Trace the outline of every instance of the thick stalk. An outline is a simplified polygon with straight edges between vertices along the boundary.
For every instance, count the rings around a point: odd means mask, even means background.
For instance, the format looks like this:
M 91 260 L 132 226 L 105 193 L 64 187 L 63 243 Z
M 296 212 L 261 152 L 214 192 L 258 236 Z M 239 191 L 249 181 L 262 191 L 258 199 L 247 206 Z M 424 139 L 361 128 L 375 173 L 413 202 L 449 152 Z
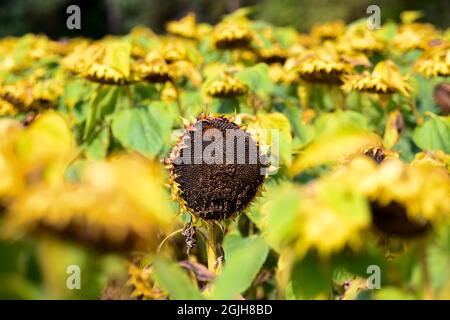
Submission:
M 417 126 L 423 124 L 423 119 L 419 113 L 417 109 L 416 103 L 414 98 L 411 98 L 410 100 L 410 104 L 411 110 L 415 118 Z
M 134 102 L 132 93 L 130 87 L 129 83 L 128 85 L 127 83 L 125 86 L 125 89 L 128 99 L 129 108 L 132 108 L 134 106 Z
M 215 223 L 208 223 L 206 224 L 207 230 L 207 241 L 206 243 L 207 247 L 207 251 L 208 269 L 213 272 L 217 274 L 219 271 L 220 267 L 218 259 L 217 250 L 217 229 Z
M 426 243 L 421 243 L 419 249 L 421 269 L 422 273 L 423 293 L 423 298 L 426 300 L 433 300 L 433 291 L 431 285 L 430 273 L 429 270 L 427 258 L 427 250 Z

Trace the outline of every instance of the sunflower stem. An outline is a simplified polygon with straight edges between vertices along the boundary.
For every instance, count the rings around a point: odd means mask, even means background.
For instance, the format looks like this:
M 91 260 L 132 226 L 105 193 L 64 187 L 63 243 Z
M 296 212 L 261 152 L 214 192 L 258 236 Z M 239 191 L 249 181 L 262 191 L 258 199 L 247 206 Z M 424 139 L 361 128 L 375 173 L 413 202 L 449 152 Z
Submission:
M 220 270 L 220 263 L 219 258 L 217 254 L 217 230 L 216 226 L 214 222 L 211 222 L 206 224 L 207 232 L 207 237 L 206 241 L 207 249 L 207 253 L 208 269 L 216 274 L 218 274 Z
M 174 81 L 171 81 L 172 86 L 173 85 L 176 95 L 176 102 L 177 108 L 179 115 L 179 116 L 183 118 L 184 116 L 183 108 L 182 107 L 180 97 L 180 91 L 178 87 Z M 182 126 L 183 128 L 183 123 Z
M 129 108 L 132 108 L 134 104 L 133 97 L 130 89 L 130 85 L 126 84 L 128 85 L 125 85 L 125 89 L 127 94 L 129 104 Z
M 423 292 L 423 298 L 427 300 L 433 300 L 433 292 L 431 284 L 431 280 L 429 270 L 427 258 L 427 250 L 426 243 L 421 243 L 419 248 L 420 252 L 420 261 L 422 273 Z
M 409 103 L 411 108 L 411 110 L 415 118 L 417 126 L 423 124 L 423 119 L 419 113 L 417 109 L 416 103 L 414 98 L 411 98 Z

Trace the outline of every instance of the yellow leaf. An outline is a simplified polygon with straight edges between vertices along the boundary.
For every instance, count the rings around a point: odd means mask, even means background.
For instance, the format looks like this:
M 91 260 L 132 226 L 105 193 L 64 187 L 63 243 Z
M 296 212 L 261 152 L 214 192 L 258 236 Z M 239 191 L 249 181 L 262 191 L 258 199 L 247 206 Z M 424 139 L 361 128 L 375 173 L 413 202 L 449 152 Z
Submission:
M 316 166 L 336 161 L 340 158 L 359 152 L 369 147 L 382 146 L 381 138 L 377 135 L 369 131 L 350 129 L 344 129 L 333 132 L 324 134 L 310 144 L 294 161 L 289 170 L 290 174 L 294 176 L 306 169 Z
M 280 163 L 289 166 L 292 161 L 292 139 L 290 122 L 286 116 L 280 113 L 276 112 L 269 114 L 260 114 L 256 115 L 256 119 L 248 124 L 247 130 L 252 133 L 260 145 L 267 146 L 271 146 L 271 153 L 279 156 Z

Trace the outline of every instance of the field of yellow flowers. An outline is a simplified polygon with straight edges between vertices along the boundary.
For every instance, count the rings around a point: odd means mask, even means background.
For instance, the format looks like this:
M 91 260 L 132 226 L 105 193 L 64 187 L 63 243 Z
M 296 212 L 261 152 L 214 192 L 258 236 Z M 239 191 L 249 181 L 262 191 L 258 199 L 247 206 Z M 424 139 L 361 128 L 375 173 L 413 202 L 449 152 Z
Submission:
M 389 22 L 371 31 L 363 18 L 347 25 L 340 20 L 316 25 L 307 33 L 248 19 L 247 9 L 239 9 L 215 25 L 198 22 L 194 13 L 167 24 L 167 34 L 159 35 L 145 27 L 135 27 L 125 36 L 107 36 L 100 40 L 77 38 L 56 41 L 35 33 L 0 39 L 0 298 L 37 299 L 425 299 L 450 299 L 450 30 L 440 30 L 431 24 L 418 22 L 419 12 L 403 12 L 398 22 Z M 227 144 L 226 130 L 242 136 L 244 150 L 256 150 L 256 163 L 215 163 L 197 157 L 192 142 L 200 132 L 200 151 L 208 150 L 205 129 L 214 131 Z

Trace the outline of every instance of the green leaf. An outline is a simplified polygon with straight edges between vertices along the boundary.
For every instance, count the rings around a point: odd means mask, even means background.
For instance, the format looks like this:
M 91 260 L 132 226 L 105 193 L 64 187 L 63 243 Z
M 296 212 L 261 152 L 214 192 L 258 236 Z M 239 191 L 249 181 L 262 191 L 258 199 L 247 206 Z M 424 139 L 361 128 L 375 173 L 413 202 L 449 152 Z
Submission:
M 291 240 L 295 232 L 295 220 L 297 216 L 299 204 L 299 190 L 291 184 L 286 184 L 273 191 L 272 196 L 269 201 L 265 204 L 261 210 L 265 218 L 266 224 L 263 230 L 263 234 L 269 245 L 273 248 L 278 251 Z
M 249 288 L 254 278 L 255 278 L 267 257 L 269 249 L 264 240 L 258 236 L 236 239 L 236 236 L 233 236 L 233 245 L 226 241 L 225 249 L 226 262 L 221 274 L 216 279 L 213 284 L 213 288 L 210 297 L 213 299 L 235 299 L 237 295 L 243 292 Z
M 340 130 L 347 129 L 368 129 L 368 122 L 367 118 L 363 115 L 357 112 L 351 111 L 337 111 L 335 112 L 325 113 L 318 117 L 314 123 L 316 136 L 324 135 L 330 133 Z
M 382 290 L 376 290 L 374 293 L 374 298 L 377 300 L 417 300 L 417 297 L 412 294 L 411 293 L 401 289 L 393 286 L 388 286 L 390 287 L 384 287 L 380 289 Z
M 450 275 L 448 271 L 450 268 L 450 261 L 449 257 L 450 247 L 450 226 L 447 225 L 446 228 L 444 227 L 437 232 L 435 239 L 432 244 L 428 248 L 428 263 L 430 271 L 431 283 L 433 288 L 437 293 L 441 290 L 445 290 L 445 284 L 450 282 Z
M 102 123 L 104 118 L 115 110 L 116 103 L 120 92 L 119 87 L 115 87 L 103 85 L 100 85 L 96 92 L 91 100 L 89 111 L 86 122 L 83 138 L 87 139 L 97 125 Z
M 254 131 L 256 139 L 257 139 L 260 145 L 271 146 L 271 154 L 274 156 L 279 158 L 279 163 L 289 166 L 292 161 L 292 139 L 290 122 L 286 116 L 281 113 L 275 112 L 268 114 L 257 114 L 255 121 L 249 123 L 248 128 L 249 132 Z
M 135 150 L 152 157 L 156 156 L 160 152 L 163 147 L 164 143 L 168 141 L 170 132 L 171 124 L 170 118 L 164 116 L 162 112 L 156 110 L 152 110 L 152 105 L 147 108 L 142 108 L 126 109 L 119 112 L 114 116 L 112 124 L 112 132 L 114 137 L 127 149 Z M 154 108 L 162 107 L 158 105 Z
M 423 125 L 415 128 L 413 135 L 413 140 L 415 144 L 423 150 L 430 150 L 428 151 L 441 150 L 446 153 L 450 153 L 450 116 L 438 116 L 429 112 L 429 118 L 425 121 Z
M 318 259 L 316 255 L 310 252 L 299 262 L 294 265 L 292 272 L 292 288 L 296 299 L 311 299 L 315 298 L 319 295 L 322 295 L 322 298 L 328 298 L 331 289 L 332 279 L 332 274 L 331 269 L 327 263 Z
M 90 96 L 92 90 L 90 86 L 86 85 L 86 82 L 81 79 L 74 79 L 76 80 L 71 80 L 64 83 L 64 91 L 63 100 L 65 104 L 69 109 L 73 109 L 77 103 L 85 99 Z
M 239 113 L 241 112 L 240 107 L 239 100 L 235 98 L 224 98 L 226 99 L 219 98 L 221 99 L 217 98 L 212 100 L 211 109 L 213 113 L 222 114 L 234 114 Z
M 130 64 L 131 48 L 131 44 L 127 42 L 123 42 L 111 43 L 107 48 L 105 56 L 105 63 L 118 71 L 124 75 L 124 76 L 128 77 L 130 73 Z
M 159 258 L 153 261 L 153 266 L 155 273 L 155 277 L 159 285 L 164 289 L 170 294 L 171 298 L 179 300 L 203 300 L 203 297 L 200 292 L 192 283 L 187 275 L 177 264 Z
M 109 128 L 104 128 L 106 129 L 101 130 L 94 138 L 87 147 L 85 153 L 88 158 L 95 160 L 100 160 L 105 158 L 107 154 L 107 152 L 109 145 L 110 139 L 109 132 Z
M 338 160 L 339 158 L 353 154 L 365 148 L 381 145 L 381 139 L 379 136 L 368 130 L 363 130 L 354 128 L 344 127 L 333 132 L 326 131 L 328 132 L 315 138 L 304 150 L 303 152 L 294 159 L 292 166 L 289 168 L 290 174 L 294 176 L 309 168 L 328 163 Z
M 263 63 L 259 63 L 254 66 L 243 69 L 236 74 L 236 77 L 249 86 L 252 91 L 259 95 L 263 97 L 269 93 L 274 87 L 273 83 L 270 79 L 269 74 L 269 68 L 267 64 Z

